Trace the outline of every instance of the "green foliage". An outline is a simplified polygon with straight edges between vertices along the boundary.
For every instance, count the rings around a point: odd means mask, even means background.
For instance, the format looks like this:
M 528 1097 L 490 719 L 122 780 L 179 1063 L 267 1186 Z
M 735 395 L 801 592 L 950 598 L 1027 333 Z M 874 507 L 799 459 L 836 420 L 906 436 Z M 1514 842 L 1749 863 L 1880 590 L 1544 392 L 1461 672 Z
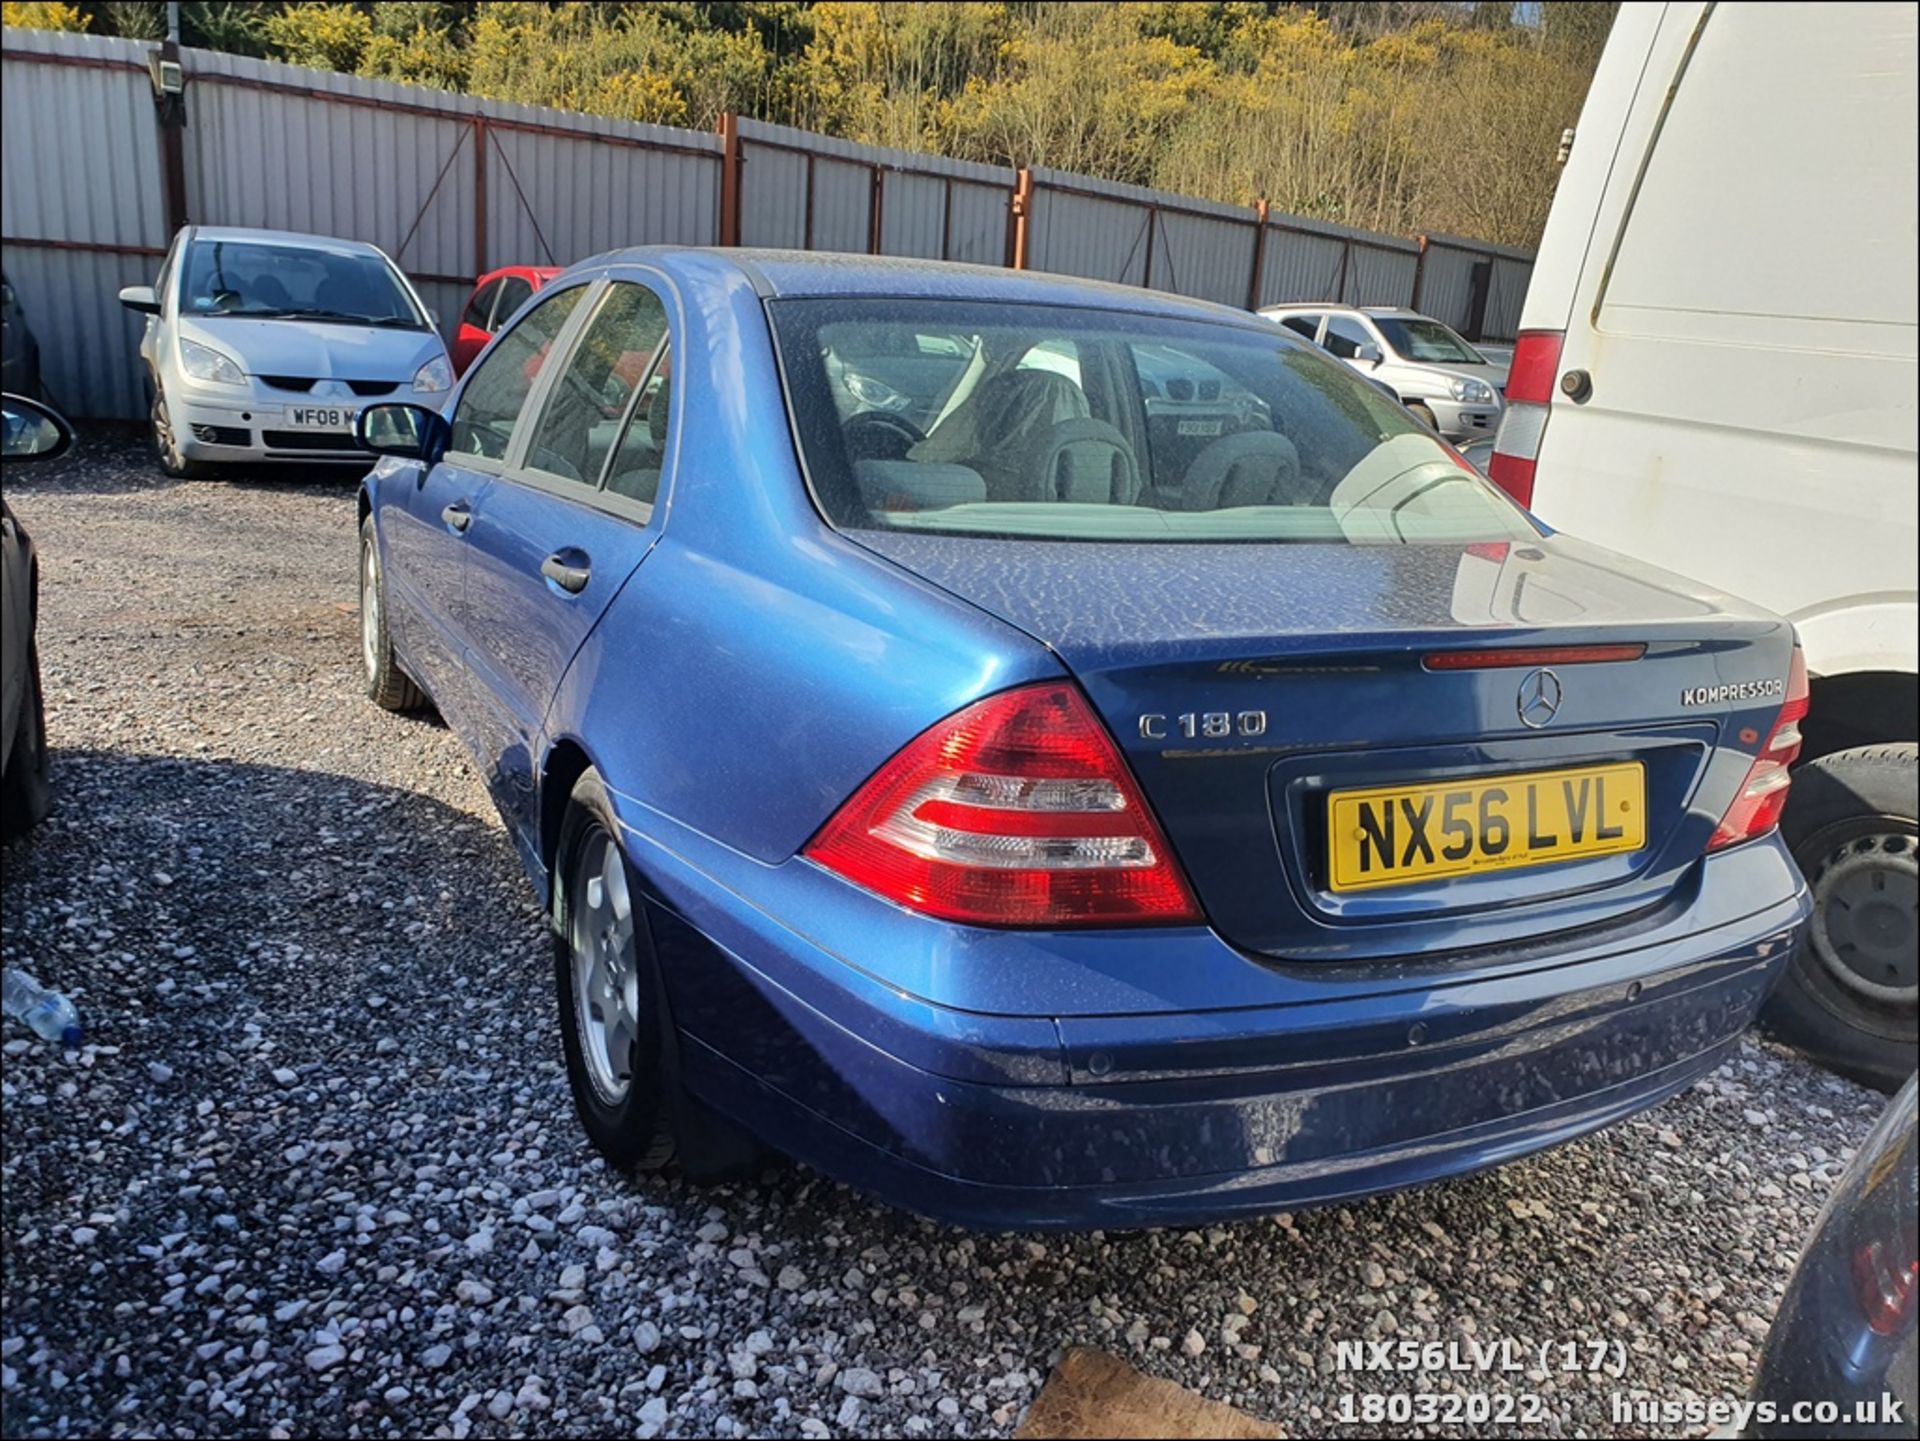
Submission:
M 4 5 L 0 5 L 0 22 L 13 27 L 73 32 L 86 31 L 90 19 L 77 6 L 53 0 L 5 0 Z
M 312 3 L 291 5 L 264 20 L 264 33 L 277 58 L 314 68 L 352 72 L 358 69 L 361 57 L 373 35 L 373 21 L 365 8 L 351 3 Z
M 166 9 L 161 0 L 109 0 L 94 7 L 101 21 L 100 28 L 103 32 L 128 38 L 157 41 L 166 38 Z
M 1264 196 L 1280 209 L 1386 231 L 1444 230 L 1527 245 L 1537 238 L 1551 195 L 1558 135 L 1575 120 L 1617 6 L 1607 0 L 1565 0 L 1544 6 L 1419 0 L 1290 4 L 1264 0 L 1155 0 L 1120 5 L 1037 0 L 876 3 L 872 0 L 663 0 L 652 3 L 571 4 L 521 0 L 302 0 L 299 4 L 201 0 L 182 6 L 187 42 L 525 103 L 707 129 L 727 110 L 868 142 L 1018 165 L 1041 164 L 1243 204 Z M 153 38 L 164 32 L 164 5 L 115 0 L 76 6 L 6 2 L 7 23 L 64 25 Z

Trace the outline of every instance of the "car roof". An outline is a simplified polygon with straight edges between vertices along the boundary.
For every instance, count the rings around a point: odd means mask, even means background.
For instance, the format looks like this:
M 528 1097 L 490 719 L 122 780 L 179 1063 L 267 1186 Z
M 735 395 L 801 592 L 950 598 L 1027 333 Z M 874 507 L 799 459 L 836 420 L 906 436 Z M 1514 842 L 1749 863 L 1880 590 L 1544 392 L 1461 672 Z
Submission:
M 723 261 L 737 268 L 764 298 L 851 296 L 938 299 L 1081 306 L 1176 318 L 1251 323 L 1255 318 L 1238 307 L 1104 282 L 1052 274 L 953 262 L 821 252 L 731 248 L 658 246 L 613 251 L 583 262 L 575 269 L 596 269 L 624 263 L 653 265 L 677 278 L 691 278 L 697 262 Z
M 507 276 L 530 277 L 545 282 L 563 273 L 566 267 L 555 265 L 542 266 L 523 264 L 509 264 L 497 267 L 482 274 L 475 281 L 476 288 L 490 281 Z
M 1341 302 L 1293 301 L 1261 307 L 1260 314 L 1273 314 L 1303 312 L 1322 314 L 1339 314 L 1424 318 L 1420 312 L 1402 306 L 1357 306 Z
M 196 240 L 236 243 L 265 243 L 340 253 L 384 256 L 384 252 L 371 243 L 315 234 L 266 229 L 196 225 L 190 228 L 190 238 Z

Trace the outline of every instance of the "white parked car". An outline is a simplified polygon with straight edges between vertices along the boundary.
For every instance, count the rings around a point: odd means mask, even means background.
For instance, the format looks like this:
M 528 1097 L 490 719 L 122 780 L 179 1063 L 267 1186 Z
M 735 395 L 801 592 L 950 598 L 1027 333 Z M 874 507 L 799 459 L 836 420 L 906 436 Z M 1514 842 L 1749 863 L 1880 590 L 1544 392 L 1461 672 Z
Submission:
M 1916 819 L 1917 662 L 1916 397 L 1916 27 L 1913 5 L 1688 5 L 1622 6 L 1586 100 L 1536 260 L 1489 475 L 1552 526 L 1708 583 L 1784 614 L 1796 624 L 1812 679 L 1804 749 L 1782 823 L 1816 901 L 1809 941 L 1775 996 L 1768 1017 L 1781 1033 L 1848 1073 L 1892 1089 L 1915 1069 L 1920 832 Z
M 1303 303 L 1265 307 L 1260 314 L 1304 336 L 1391 392 L 1419 419 L 1453 442 L 1495 433 L 1503 413 L 1507 366 L 1484 354 L 1442 322 L 1405 308 L 1361 307 Z
M 123 289 L 120 303 L 148 317 L 140 351 L 150 390 L 152 439 L 162 467 L 170 476 L 204 475 L 220 463 L 367 461 L 354 437 L 354 420 L 362 405 L 385 398 L 438 408 L 454 382 L 449 358 L 429 314 L 405 276 L 381 250 L 370 244 L 288 232 L 188 226 L 175 236 L 154 286 Z

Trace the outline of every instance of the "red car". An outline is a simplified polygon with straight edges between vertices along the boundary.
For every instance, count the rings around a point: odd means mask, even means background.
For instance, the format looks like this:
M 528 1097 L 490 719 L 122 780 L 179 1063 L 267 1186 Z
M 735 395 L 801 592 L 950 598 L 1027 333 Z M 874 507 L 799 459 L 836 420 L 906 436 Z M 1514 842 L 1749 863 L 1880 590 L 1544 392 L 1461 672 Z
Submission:
M 450 350 L 455 376 L 460 375 L 487 344 L 493 335 L 529 297 L 561 272 L 562 267 L 506 266 L 480 277 L 464 311 Z

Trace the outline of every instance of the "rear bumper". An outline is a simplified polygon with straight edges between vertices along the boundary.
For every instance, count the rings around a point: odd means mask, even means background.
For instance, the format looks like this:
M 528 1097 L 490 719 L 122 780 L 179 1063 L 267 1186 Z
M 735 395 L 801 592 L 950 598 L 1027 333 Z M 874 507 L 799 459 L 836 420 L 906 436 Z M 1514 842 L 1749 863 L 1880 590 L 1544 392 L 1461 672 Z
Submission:
M 692 1085 L 711 1105 L 760 1127 L 764 1139 L 834 1177 L 902 1208 L 955 1224 L 986 1230 L 1116 1229 L 1195 1225 L 1335 1203 L 1480 1171 L 1591 1133 L 1667 1099 L 1717 1067 L 1738 1040 L 1738 1029 L 1702 1050 L 1628 1081 L 1480 1124 L 1353 1150 L 1327 1162 L 1258 1162 L 1258 1129 L 1229 1124 L 1229 1136 L 1204 1128 L 1197 1138 L 1209 1143 L 1226 1139 L 1242 1163 L 1237 1169 L 1147 1181 L 1038 1185 L 975 1180 L 966 1173 L 967 1158 L 951 1154 L 946 1171 L 856 1135 L 805 1108 L 696 1043 L 683 1055 Z M 918 1073 L 893 1078 L 939 1108 L 938 1122 L 956 1142 L 962 1130 L 977 1135 L 998 1154 L 1033 1156 L 1036 1173 L 1063 1160 L 1092 1158 L 1106 1138 L 1134 1143 L 1150 1132 L 1171 1135 L 1187 1125 L 1210 1126 L 1202 1108 L 1175 1102 L 1147 1103 L 1076 1092 L 1047 1097 L 980 1096 Z M 1247 1118 L 1282 1119 L 1287 1110 L 1311 1106 L 1313 1095 L 1281 1092 L 1247 1098 Z M 1430 1079 L 1447 1090 L 1491 1078 L 1478 1071 Z
M 702 1100 L 818 1169 L 909 1210 L 977 1227 L 1019 1229 L 1186 1224 L 1337 1201 L 1482 1169 L 1590 1132 L 1665 1098 L 1715 1066 L 1752 1020 L 1785 963 L 1807 910 L 1804 894 L 1785 889 L 1743 919 L 1702 930 L 1664 924 L 1499 968 L 1468 970 L 1436 963 L 1431 984 L 1383 988 L 1376 969 L 1323 968 L 1311 1000 L 1236 1009 L 1049 1017 L 961 1012 L 917 1000 L 805 941 L 786 925 L 640 845 L 635 856 L 668 903 L 649 915 L 676 1014 L 684 1081 Z M 1747 868 L 1778 877 L 1775 864 Z

